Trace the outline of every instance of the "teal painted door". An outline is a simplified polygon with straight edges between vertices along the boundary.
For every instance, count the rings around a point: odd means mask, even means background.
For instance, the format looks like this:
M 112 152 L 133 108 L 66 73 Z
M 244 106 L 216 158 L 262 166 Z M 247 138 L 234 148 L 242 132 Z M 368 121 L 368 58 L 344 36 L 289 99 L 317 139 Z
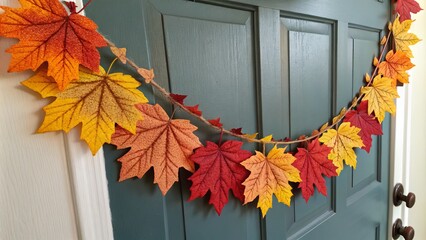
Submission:
M 86 13 L 100 25 L 100 30 L 117 44 L 128 49 L 129 56 L 142 66 L 154 68 L 159 83 L 171 92 L 188 95 L 187 104 L 199 104 L 207 118 L 220 117 L 226 128 L 243 127 L 245 132 L 259 132 L 264 135 L 273 134 L 277 138 L 292 137 L 307 134 L 324 123 L 350 102 L 362 84 L 363 74 L 371 70 L 371 60 L 379 51 L 378 44 L 390 15 L 390 1 L 364 0 L 239 0 L 235 1 L 133 0 L 102 0 L 93 2 Z M 328 197 L 316 193 L 306 204 L 295 184 L 295 196 L 290 207 L 275 202 L 264 220 L 254 204 L 242 205 L 232 197 L 219 217 L 206 198 L 189 202 L 189 173 L 180 171 L 180 182 L 175 184 L 164 198 L 153 182 L 152 171 L 143 178 L 117 182 L 120 165 L 116 160 L 126 151 L 118 151 L 112 146 L 105 146 L 106 163 L 115 239 L 191 240 L 210 239 L 272 240 L 277 239 L 330 240 L 359 240 L 388 239 L 387 233 L 389 166 L 389 121 L 385 120 L 383 127 L 385 135 L 374 140 L 370 155 L 358 150 L 358 167 L 355 172 L 347 166 L 339 177 L 327 180 Z M 203 141 L 207 138 L 216 140 L 219 133 L 206 130 L 204 125 L 189 117 L 192 122 L 201 128 L 197 133 Z M 158 102 L 170 110 L 170 106 L 146 86 L 142 89 L 152 102 Z M 111 55 L 105 50 L 105 63 L 111 62 Z M 253 150 L 258 146 L 246 143 L 246 149 Z M 116 66 L 116 70 L 127 70 Z M 189 118 L 181 113 L 179 117 Z

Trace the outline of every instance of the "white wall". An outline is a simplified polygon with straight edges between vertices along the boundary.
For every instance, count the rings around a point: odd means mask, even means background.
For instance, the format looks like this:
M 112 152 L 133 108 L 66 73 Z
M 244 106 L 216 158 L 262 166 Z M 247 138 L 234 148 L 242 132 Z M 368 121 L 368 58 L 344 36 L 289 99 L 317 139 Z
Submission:
M 34 134 L 44 115 L 41 109 L 47 101 L 41 101 L 38 96 L 20 86 L 20 82 L 28 77 L 31 73 L 8 74 L 6 70 L 10 55 L 3 51 L 15 41 L 1 38 L 0 43 L 0 239 L 9 240 L 21 240 L 77 239 L 78 237 L 65 150 L 63 133 Z M 1 5 L 12 3 L 16 4 L 17 1 L 0 0 Z
M 410 144 L 409 149 L 411 157 L 409 176 L 409 191 L 414 192 L 417 198 L 415 206 L 407 211 L 409 216 L 408 224 L 414 227 L 416 233 L 415 239 L 421 240 L 426 239 L 426 9 L 415 15 L 416 20 L 412 26 L 412 32 L 416 33 L 423 41 L 412 47 L 414 55 L 413 63 L 417 66 L 410 72 L 411 78 L 411 82 L 409 86 L 409 91 L 411 94 L 411 121 Z M 418 0 L 424 10 L 426 8 L 426 0 Z
M 70 184 L 63 133 L 34 134 L 44 115 L 41 109 L 47 101 L 41 101 L 37 95 L 22 87 L 20 82 L 30 76 L 31 72 L 10 74 L 6 72 L 8 63 L 11 55 L 4 52 L 15 40 L 0 38 L 0 45 L 0 240 L 35 240 L 78 239 L 78 234 Z M 18 6 L 18 0 L 0 0 L 1 5 Z

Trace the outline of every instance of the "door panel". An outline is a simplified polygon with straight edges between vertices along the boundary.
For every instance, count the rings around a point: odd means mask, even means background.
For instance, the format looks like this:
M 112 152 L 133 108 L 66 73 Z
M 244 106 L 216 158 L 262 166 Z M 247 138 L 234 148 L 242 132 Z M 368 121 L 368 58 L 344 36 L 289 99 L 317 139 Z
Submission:
M 98 23 L 102 32 L 107 34 L 118 45 L 128 48 L 129 56 L 142 66 L 155 68 L 157 82 L 171 92 L 188 95 L 187 105 L 199 104 L 206 119 L 220 117 L 225 128 L 242 127 L 245 132 L 258 132 L 262 135 L 274 134 L 274 138 L 297 137 L 321 126 L 350 102 L 363 83 L 363 75 L 370 70 L 373 56 L 378 54 L 378 43 L 389 15 L 389 4 L 373 0 L 352 1 L 348 0 L 259 1 L 245 0 L 232 1 L 138 0 L 128 0 L 125 4 L 112 0 L 94 1 L 87 14 Z M 105 146 L 114 232 L 115 239 L 301 239 L 305 240 L 334 239 L 387 239 L 388 174 L 389 170 L 389 122 L 385 121 L 383 127 L 386 136 L 374 138 L 370 155 L 361 150 L 357 152 L 359 165 L 355 172 L 347 166 L 339 177 L 325 180 L 328 190 L 327 198 L 317 192 L 306 204 L 297 185 L 293 185 L 295 195 L 290 208 L 275 201 L 266 218 L 262 218 L 254 203 L 243 206 L 231 196 L 220 217 L 208 203 L 208 197 L 188 202 L 191 181 L 186 180 L 190 173 L 180 171 L 180 181 L 163 197 L 153 182 L 152 172 L 143 178 L 117 183 L 120 164 L 114 161 L 126 151 L 117 151 L 111 146 Z M 218 139 L 219 133 L 205 128 L 204 124 L 178 110 L 175 116 L 189 119 L 201 129 L 197 133 L 201 141 Z M 148 87 L 144 86 L 151 103 L 158 102 L 171 111 L 171 106 Z M 252 151 L 259 147 L 254 144 L 245 144 L 245 148 Z M 104 18 L 112 15 L 126 18 Z M 290 146 L 289 151 L 295 150 L 296 146 Z M 104 56 L 112 56 L 105 51 Z

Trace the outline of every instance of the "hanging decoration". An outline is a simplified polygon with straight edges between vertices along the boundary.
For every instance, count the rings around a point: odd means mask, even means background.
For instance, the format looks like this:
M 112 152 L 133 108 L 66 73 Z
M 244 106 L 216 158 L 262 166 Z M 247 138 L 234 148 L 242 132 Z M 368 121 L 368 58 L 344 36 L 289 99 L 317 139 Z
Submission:
M 264 217 L 272 205 L 273 194 L 282 203 L 289 205 L 293 194 L 290 182 L 297 183 L 307 203 L 316 190 L 324 195 L 328 195 L 324 177 L 338 176 L 346 165 L 356 169 L 357 157 L 354 149 L 361 148 L 368 152 L 371 148 L 373 135 L 383 135 L 381 125 L 387 113 L 395 113 L 394 99 L 399 97 L 396 90 L 397 83 L 407 84 L 409 80 L 408 70 L 415 66 L 410 62 L 413 56 L 410 46 L 420 41 L 416 35 L 409 32 L 412 23 L 411 14 L 422 10 L 416 0 L 397 0 L 395 7 L 396 18 L 388 27 L 389 33 L 380 40 L 381 54 L 373 59 L 374 72 L 365 75 L 365 84 L 347 108 L 342 109 L 340 113 L 309 136 L 302 136 L 295 140 L 288 139 L 276 140 L 271 135 L 258 138 L 258 133 L 243 133 L 242 128 L 224 129 L 219 117 L 214 119 L 205 119 L 198 105 L 191 106 L 185 105 L 185 95 L 168 92 L 155 81 L 154 70 L 142 68 L 126 57 L 127 50 L 116 46 L 96 31 L 97 25 L 90 19 L 81 15 L 74 3 L 55 0 L 20 0 L 21 8 L 1 7 L 5 12 L 0 15 L 0 36 L 19 39 L 18 43 L 6 50 L 13 56 L 9 65 L 9 73 L 30 69 L 38 72 L 21 84 L 39 93 L 43 98 L 54 98 L 52 102 L 44 107 L 45 118 L 37 132 L 68 131 L 81 124 L 81 138 L 86 141 L 92 153 L 96 154 L 104 143 L 112 143 L 119 149 L 130 148 L 129 152 L 117 160 L 121 162 L 120 181 L 135 177 L 142 178 L 149 169 L 154 168 L 154 181 L 165 195 L 178 179 L 179 168 L 183 168 L 194 173 L 189 179 L 192 183 L 190 200 L 203 197 L 210 193 L 210 201 L 219 215 L 228 201 L 230 192 L 244 204 L 257 200 L 257 205 Z M 117 60 L 134 68 L 141 77 L 176 107 L 170 117 L 159 104 L 150 105 L 142 92 L 137 89 L 141 84 L 131 76 L 120 73 L 110 73 L 111 67 Z M 194 133 L 198 128 L 185 119 L 174 119 L 176 109 L 185 111 L 207 126 L 218 131 L 221 135 L 218 144 L 207 140 L 205 147 Z M 106 72 L 100 65 L 100 56 L 97 48 L 109 46 L 116 58 Z M 250 152 L 242 149 L 244 142 L 259 143 L 263 151 Z M 300 144 L 295 153 L 289 153 L 285 147 L 291 144 Z M 224 134 L 240 140 L 221 141 Z M 266 145 L 273 146 L 267 154 Z

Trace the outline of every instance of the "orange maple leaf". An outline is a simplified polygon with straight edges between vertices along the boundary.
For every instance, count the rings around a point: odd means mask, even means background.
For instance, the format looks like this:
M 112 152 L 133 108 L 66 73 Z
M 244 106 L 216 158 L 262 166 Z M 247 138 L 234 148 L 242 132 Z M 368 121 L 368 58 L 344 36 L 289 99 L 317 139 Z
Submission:
M 189 120 L 171 119 L 160 105 L 141 104 L 136 106 L 142 113 L 144 119 L 138 122 L 137 130 L 135 135 L 119 127 L 112 137 L 112 143 L 120 149 L 131 147 L 130 151 L 118 160 L 122 163 L 119 182 L 134 177 L 142 178 L 145 173 L 152 167 L 154 168 L 154 183 L 157 183 L 164 196 L 174 183 L 178 180 L 178 171 L 181 166 L 192 173 L 194 170 L 194 164 L 189 158 L 193 153 L 194 149 L 202 146 L 197 136 L 192 133 L 198 128 L 191 124 Z
M 386 54 L 386 60 L 379 64 L 379 73 L 385 76 L 393 79 L 393 86 L 396 86 L 396 81 L 403 83 L 409 83 L 409 76 L 406 71 L 414 67 L 410 59 L 405 52 L 399 51 L 399 50 L 395 52 L 392 50 Z
M 95 72 L 99 71 L 100 54 L 95 47 L 106 46 L 106 42 L 100 34 L 96 32 L 97 26 L 93 21 L 86 17 L 80 15 L 73 11 L 69 15 L 64 7 L 58 0 L 20 0 L 22 8 L 13 8 L 1 6 L 5 13 L 0 15 L 0 36 L 12 38 L 17 38 L 21 41 L 7 50 L 12 56 L 8 71 L 13 72 L 23 71 L 28 69 L 37 70 L 43 62 L 48 62 L 48 75 L 54 78 L 57 83 L 60 90 L 65 89 L 69 82 L 79 77 L 79 63 Z
M 253 156 L 241 163 L 245 168 L 251 172 L 249 176 L 243 183 L 245 187 L 244 193 L 245 197 L 245 204 L 253 201 L 257 197 L 259 197 L 257 207 L 261 209 L 264 218 L 268 210 L 268 209 L 272 207 L 272 195 L 276 196 L 278 201 L 290 206 L 290 201 L 292 194 L 292 188 L 289 182 L 301 182 L 300 171 L 291 164 L 297 159 L 290 154 L 285 153 L 285 148 L 278 148 L 275 146 L 266 156 L 260 152 L 256 151 L 256 155 Z

